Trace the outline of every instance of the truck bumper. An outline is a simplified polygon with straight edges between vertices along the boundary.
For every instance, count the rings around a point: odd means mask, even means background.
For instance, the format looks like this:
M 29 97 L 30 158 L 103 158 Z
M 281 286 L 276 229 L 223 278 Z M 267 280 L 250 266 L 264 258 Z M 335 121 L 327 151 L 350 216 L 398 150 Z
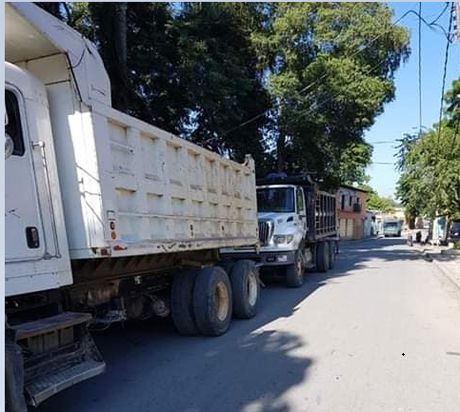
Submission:
M 261 264 L 261 266 L 281 266 L 294 264 L 295 260 L 295 251 L 275 251 L 271 252 L 249 253 L 242 252 L 240 253 L 221 253 L 221 256 L 223 259 L 238 260 L 246 259 L 254 261 Z

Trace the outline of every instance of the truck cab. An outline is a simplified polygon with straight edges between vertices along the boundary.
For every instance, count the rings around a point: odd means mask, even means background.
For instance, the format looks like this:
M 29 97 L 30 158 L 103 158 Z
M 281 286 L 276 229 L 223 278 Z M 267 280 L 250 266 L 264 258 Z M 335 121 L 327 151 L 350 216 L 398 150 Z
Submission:
M 268 270 L 284 276 L 289 287 L 299 287 L 303 284 L 306 268 L 324 272 L 333 267 L 338 243 L 336 198 L 334 194 L 321 191 L 309 175 L 291 177 L 283 175 L 262 179 L 257 182 L 257 201 L 259 240 L 259 246 L 258 253 L 254 254 L 242 248 L 226 249 L 221 251 L 222 256 L 229 259 L 242 258 L 255 260 L 263 271 Z
M 258 219 L 259 229 L 260 251 L 261 259 L 265 265 L 286 265 L 293 264 L 295 260 L 295 254 L 298 249 L 300 244 L 305 240 L 307 232 L 307 219 L 305 205 L 305 197 L 303 187 L 292 185 L 262 185 L 257 187 Z
M 5 246 L 5 261 L 6 275 L 5 282 L 6 296 L 11 296 L 61 287 L 72 283 L 72 279 L 60 190 L 58 185 L 50 183 L 57 181 L 57 172 L 46 89 L 42 83 L 28 72 L 10 63 L 5 64 L 5 230 L 8 236 Z

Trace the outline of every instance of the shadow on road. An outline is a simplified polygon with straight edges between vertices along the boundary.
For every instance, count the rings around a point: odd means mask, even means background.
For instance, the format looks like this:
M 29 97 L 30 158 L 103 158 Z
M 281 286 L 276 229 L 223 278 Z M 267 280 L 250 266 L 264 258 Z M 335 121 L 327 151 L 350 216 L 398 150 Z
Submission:
M 176 334 L 169 320 L 139 323 L 129 322 L 124 327 L 118 326 L 96 337 L 97 343 L 107 363 L 107 370 L 105 374 L 85 382 L 59 394 L 42 405 L 37 412 L 54 411 L 140 411 L 185 412 L 283 412 L 294 411 L 282 398 L 287 391 L 307 380 L 309 369 L 315 360 L 308 354 L 308 342 L 293 331 L 288 332 L 279 330 L 271 323 L 277 319 L 291 317 L 302 302 L 319 289 L 346 276 L 352 275 L 370 260 L 378 259 L 375 262 L 420 259 L 419 255 L 407 247 L 404 239 L 382 239 L 343 244 L 335 269 L 325 273 L 308 274 L 304 286 L 298 289 L 289 289 L 279 283 L 273 283 L 263 290 L 258 316 L 248 321 L 235 320 L 227 334 L 218 338 L 192 337 L 182 337 Z

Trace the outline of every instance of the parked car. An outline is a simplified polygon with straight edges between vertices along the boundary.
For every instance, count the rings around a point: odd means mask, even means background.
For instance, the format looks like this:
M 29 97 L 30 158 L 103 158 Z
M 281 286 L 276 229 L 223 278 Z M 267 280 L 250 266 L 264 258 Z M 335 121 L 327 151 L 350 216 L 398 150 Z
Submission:
M 401 224 L 399 221 L 395 220 L 390 220 L 392 221 L 384 221 L 383 224 L 383 233 L 384 237 L 393 236 L 401 237 Z
M 450 228 L 448 236 L 448 241 L 450 241 L 455 242 L 460 241 L 460 219 L 458 220 L 454 220 L 451 225 Z

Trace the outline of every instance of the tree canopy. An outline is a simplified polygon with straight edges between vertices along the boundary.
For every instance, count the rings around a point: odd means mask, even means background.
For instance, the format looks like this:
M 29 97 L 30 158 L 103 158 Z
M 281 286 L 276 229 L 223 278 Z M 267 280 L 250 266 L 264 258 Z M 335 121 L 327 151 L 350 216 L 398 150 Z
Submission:
M 137 3 L 37 3 L 92 39 L 98 46 L 112 82 L 113 106 L 236 160 L 242 161 L 245 153 L 253 154 L 259 176 L 275 170 L 291 173 L 313 171 L 330 187 L 345 181 L 363 183 L 365 167 L 370 163 L 372 149 L 364 140 L 364 134 L 394 95 L 395 89 L 393 77 L 396 70 L 409 53 L 409 38 L 407 30 L 391 23 L 392 9 L 382 3 Z
M 460 116 L 459 98 L 460 94 L 460 79 L 454 81 L 451 89 L 446 94 L 445 99 L 446 107 L 445 114 L 440 124 L 436 124 L 430 129 L 419 135 L 405 135 L 400 144 L 398 163 L 401 174 L 397 188 L 397 194 L 406 208 L 408 214 L 412 216 L 424 215 L 431 217 L 442 215 L 460 219 L 460 138 L 459 134 Z
M 366 206 L 367 210 L 378 211 L 385 214 L 393 212 L 397 206 L 396 202 L 390 197 L 384 197 L 380 196 L 376 190 L 367 184 L 363 184 L 358 187 L 368 192 Z

